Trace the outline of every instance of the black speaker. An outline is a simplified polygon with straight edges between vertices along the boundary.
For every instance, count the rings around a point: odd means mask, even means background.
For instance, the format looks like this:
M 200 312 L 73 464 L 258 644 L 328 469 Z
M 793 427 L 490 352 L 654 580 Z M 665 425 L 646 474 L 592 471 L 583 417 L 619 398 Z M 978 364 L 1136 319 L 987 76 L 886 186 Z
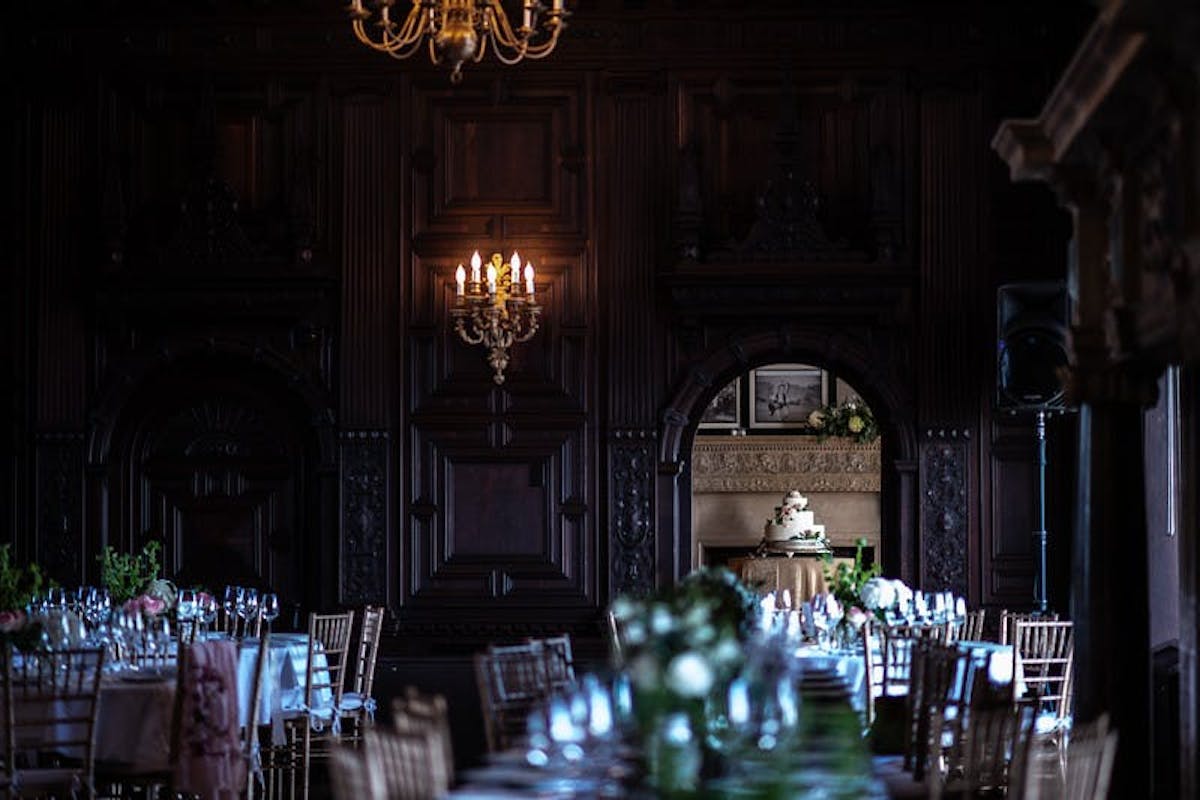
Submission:
M 997 295 L 997 333 L 998 337 L 997 370 L 998 405 L 1005 408 L 1036 409 L 1062 406 L 1064 390 L 1059 371 L 1068 364 L 1067 325 L 1069 314 L 1069 297 L 1064 282 L 1017 282 L 999 287 Z

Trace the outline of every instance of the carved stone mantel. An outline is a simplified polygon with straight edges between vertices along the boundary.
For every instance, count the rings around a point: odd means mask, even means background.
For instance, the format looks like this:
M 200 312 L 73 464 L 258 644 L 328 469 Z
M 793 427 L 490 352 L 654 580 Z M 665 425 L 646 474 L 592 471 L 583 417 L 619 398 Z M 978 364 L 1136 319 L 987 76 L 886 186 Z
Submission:
M 881 461 L 879 440 L 867 445 L 840 438 L 830 438 L 823 441 L 807 436 L 776 436 L 732 437 L 725 438 L 697 438 L 693 452 L 692 479 L 694 492 L 785 492 L 794 489 L 804 492 L 880 492 Z

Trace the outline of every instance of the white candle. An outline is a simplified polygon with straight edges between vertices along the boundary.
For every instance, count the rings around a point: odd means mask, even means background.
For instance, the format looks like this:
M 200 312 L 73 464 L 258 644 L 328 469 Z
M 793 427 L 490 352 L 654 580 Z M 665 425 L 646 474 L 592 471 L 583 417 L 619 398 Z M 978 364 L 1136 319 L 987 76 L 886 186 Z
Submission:
M 487 282 L 489 294 L 496 294 L 496 270 L 493 264 L 489 264 L 487 268 Z
M 529 263 L 525 266 L 524 273 L 526 292 L 530 299 L 532 299 L 534 294 L 534 269 L 532 263 Z
M 473 283 L 478 284 L 480 281 L 481 257 L 476 250 L 471 259 L 471 279 Z
M 457 295 L 461 297 L 465 292 L 465 281 L 466 275 L 465 270 L 462 264 L 459 264 L 455 273 L 456 279 L 456 287 Z
M 510 290 L 515 293 L 519 291 L 521 275 L 521 260 L 515 250 L 510 260 Z
M 557 12 L 561 12 L 563 9 L 563 0 L 553 0 L 552 7 L 553 11 Z
M 523 27 L 527 29 L 531 28 L 532 8 L 532 2 L 528 1 L 524 4 L 523 13 Z

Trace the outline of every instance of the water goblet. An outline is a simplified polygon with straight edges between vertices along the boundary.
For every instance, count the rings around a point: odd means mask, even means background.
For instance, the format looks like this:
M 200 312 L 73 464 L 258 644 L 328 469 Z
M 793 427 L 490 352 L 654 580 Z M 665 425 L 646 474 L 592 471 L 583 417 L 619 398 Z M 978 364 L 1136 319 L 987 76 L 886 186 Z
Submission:
M 280 615 L 280 602 L 277 594 L 273 592 L 267 592 L 262 596 L 261 601 L 262 617 L 266 622 L 269 628 L 273 621 Z

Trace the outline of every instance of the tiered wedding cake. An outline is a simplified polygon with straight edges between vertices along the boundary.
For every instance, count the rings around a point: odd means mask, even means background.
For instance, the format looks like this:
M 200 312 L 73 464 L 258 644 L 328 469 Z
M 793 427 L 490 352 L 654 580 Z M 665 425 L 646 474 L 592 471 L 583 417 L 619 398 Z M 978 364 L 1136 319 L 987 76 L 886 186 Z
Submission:
M 825 525 L 815 523 L 814 514 L 808 507 L 808 499 L 794 489 L 785 496 L 781 505 L 776 507 L 774 517 L 767 520 L 764 532 L 764 540 L 771 545 L 785 545 L 797 549 L 820 551 L 827 549 Z

